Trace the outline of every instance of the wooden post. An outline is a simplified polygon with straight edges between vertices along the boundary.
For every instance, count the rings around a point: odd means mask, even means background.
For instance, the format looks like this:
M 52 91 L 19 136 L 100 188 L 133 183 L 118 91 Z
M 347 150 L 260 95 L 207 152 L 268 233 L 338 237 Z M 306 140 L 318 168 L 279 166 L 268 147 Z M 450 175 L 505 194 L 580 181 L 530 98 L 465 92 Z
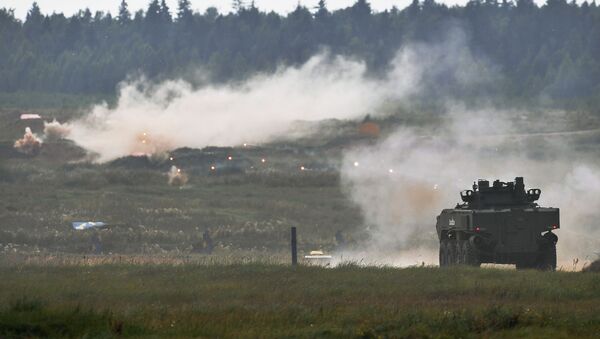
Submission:
M 291 227 L 291 251 L 292 261 L 292 265 L 295 266 L 297 265 L 297 236 L 296 227 Z

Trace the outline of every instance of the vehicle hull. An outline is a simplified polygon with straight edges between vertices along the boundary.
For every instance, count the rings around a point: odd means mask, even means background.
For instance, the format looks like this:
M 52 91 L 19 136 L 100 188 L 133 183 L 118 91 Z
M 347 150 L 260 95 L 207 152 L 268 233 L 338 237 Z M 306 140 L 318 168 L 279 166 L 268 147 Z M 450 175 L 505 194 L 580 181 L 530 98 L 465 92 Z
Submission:
M 526 208 L 485 209 L 478 210 L 462 209 L 444 209 L 437 218 L 436 228 L 440 244 L 445 243 L 447 247 L 454 248 L 467 241 L 476 254 L 479 263 L 517 264 L 523 266 L 532 266 L 539 262 L 540 255 L 546 254 L 549 245 L 554 245 L 558 239 L 552 231 L 560 228 L 559 208 L 530 207 Z

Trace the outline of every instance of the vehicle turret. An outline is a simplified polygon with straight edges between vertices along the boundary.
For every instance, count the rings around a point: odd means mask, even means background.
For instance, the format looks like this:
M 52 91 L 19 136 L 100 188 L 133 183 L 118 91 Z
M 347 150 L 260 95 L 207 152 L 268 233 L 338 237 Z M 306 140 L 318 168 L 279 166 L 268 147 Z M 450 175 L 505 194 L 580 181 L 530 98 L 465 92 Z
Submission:
M 531 189 L 525 190 L 523 177 L 516 177 L 514 182 L 503 182 L 499 180 L 495 180 L 490 187 L 490 181 L 480 179 L 473 185 L 472 190 L 466 190 L 459 193 L 464 204 L 458 204 L 456 208 L 473 209 L 517 207 L 534 207 L 538 206 L 536 202 L 540 197 L 541 193 L 541 189 Z

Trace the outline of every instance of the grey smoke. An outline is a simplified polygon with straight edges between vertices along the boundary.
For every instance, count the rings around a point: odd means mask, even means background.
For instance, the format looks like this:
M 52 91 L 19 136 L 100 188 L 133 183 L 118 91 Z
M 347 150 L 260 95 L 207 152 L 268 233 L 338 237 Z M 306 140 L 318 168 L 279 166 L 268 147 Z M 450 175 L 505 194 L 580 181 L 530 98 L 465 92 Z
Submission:
M 346 153 L 342 170 L 343 182 L 353 200 L 360 206 L 367 224 L 372 226 L 371 253 L 363 251 L 360 255 L 378 258 L 383 252 L 418 251 L 435 263 L 437 246 L 435 232 L 435 216 L 444 208 L 451 208 L 460 200 L 458 192 L 470 188 L 473 181 L 482 178 L 511 181 L 517 176 L 524 176 L 526 187 L 542 188 L 541 205 L 560 207 L 562 229 L 557 232 L 559 236 L 558 253 L 563 264 L 573 259 L 589 260 L 600 247 L 600 230 L 596 221 L 600 216 L 600 203 L 596 197 L 600 195 L 600 166 L 589 154 L 579 151 L 577 139 L 570 140 L 565 136 L 560 137 L 553 133 L 528 135 L 519 132 L 514 120 L 527 112 L 514 112 L 489 109 L 470 111 L 463 108 L 450 108 L 445 125 L 438 129 L 426 131 L 402 128 L 375 145 L 354 149 Z

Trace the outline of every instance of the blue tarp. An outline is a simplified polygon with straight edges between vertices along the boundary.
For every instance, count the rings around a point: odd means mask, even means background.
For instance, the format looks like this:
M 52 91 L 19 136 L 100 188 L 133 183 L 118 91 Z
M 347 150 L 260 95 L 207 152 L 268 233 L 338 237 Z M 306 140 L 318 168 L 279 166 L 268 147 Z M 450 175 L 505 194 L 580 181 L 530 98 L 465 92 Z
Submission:
M 86 222 L 73 222 L 72 225 L 73 229 L 78 230 L 83 230 L 95 228 L 102 228 L 108 226 L 106 223 L 102 222 L 95 222 L 90 221 Z

